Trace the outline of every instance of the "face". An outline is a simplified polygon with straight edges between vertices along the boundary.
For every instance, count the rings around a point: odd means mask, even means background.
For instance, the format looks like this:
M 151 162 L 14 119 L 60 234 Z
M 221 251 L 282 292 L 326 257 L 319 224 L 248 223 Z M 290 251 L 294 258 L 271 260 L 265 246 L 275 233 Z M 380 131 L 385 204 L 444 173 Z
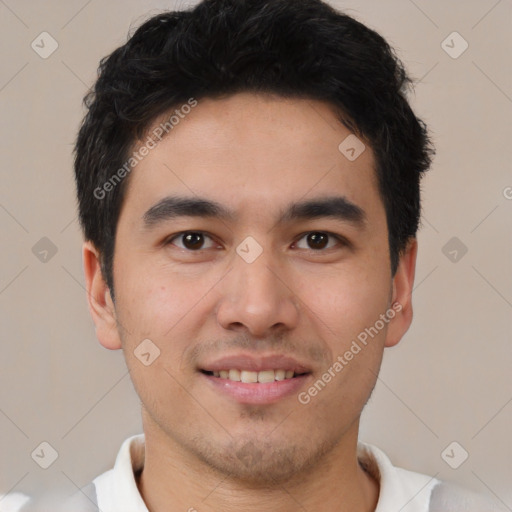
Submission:
M 385 208 L 377 188 L 374 156 L 368 144 L 356 159 L 348 159 L 337 147 L 351 134 L 326 104 L 315 101 L 240 94 L 221 100 L 203 100 L 132 170 L 118 224 L 114 260 L 115 306 L 110 300 L 89 243 L 84 248 L 88 289 L 97 300 L 91 307 L 101 343 L 111 349 L 122 348 L 136 389 L 142 402 L 145 433 L 191 460 L 254 483 L 275 482 L 315 465 L 345 438 L 357 436 L 358 419 L 375 383 L 384 347 L 397 343 L 411 321 L 410 294 L 414 274 L 415 244 L 402 256 L 396 276 L 391 275 Z

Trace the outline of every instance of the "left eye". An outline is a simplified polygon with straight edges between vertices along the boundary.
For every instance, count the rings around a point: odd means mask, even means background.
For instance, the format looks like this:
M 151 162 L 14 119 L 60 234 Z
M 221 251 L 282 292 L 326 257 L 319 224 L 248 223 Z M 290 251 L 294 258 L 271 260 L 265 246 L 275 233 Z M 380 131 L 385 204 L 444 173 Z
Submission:
M 298 241 L 305 239 L 309 247 L 298 247 L 300 248 L 316 250 L 320 250 L 333 247 L 337 244 L 328 246 L 329 238 L 334 239 L 339 245 L 342 241 L 340 238 L 330 233 L 324 232 L 309 232 L 302 236 Z

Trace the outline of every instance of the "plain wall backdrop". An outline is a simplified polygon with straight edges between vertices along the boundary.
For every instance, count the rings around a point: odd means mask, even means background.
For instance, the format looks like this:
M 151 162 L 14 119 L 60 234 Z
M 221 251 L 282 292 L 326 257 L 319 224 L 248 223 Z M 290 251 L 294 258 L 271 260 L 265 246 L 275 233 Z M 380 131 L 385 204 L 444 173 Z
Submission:
M 412 327 L 397 347 L 386 350 L 380 378 L 362 419 L 361 439 L 381 447 L 398 466 L 436 476 L 488 494 L 512 509 L 512 214 L 511 129 L 512 95 L 511 54 L 512 4 L 511 0 L 430 0 L 338 1 L 330 3 L 381 33 L 395 49 L 417 83 L 410 102 L 417 113 L 429 125 L 438 154 L 423 184 L 423 215 L 414 295 L 415 316 Z M 56 1 L 0 0 L 0 55 L 1 169 L 0 222 L 2 233 L 0 296 L 2 335 L 0 365 L 0 492 L 18 491 L 36 493 L 53 488 L 69 494 L 112 466 L 122 440 L 141 431 L 140 404 L 129 378 L 121 351 L 108 351 L 99 345 L 87 308 L 81 257 L 81 235 L 77 221 L 71 149 L 83 114 L 82 98 L 95 79 L 99 59 L 126 41 L 128 32 L 161 10 L 187 7 L 191 2 L 124 0 Z M 58 457 L 47 470 L 35 463 L 42 441 L 51 444 Z M 447 453 L 455 466 L 467 451 L 469 458 L 454 470 L 441 455 L 454 440 Z M 43 444 L 48 457 L 54 452 Z

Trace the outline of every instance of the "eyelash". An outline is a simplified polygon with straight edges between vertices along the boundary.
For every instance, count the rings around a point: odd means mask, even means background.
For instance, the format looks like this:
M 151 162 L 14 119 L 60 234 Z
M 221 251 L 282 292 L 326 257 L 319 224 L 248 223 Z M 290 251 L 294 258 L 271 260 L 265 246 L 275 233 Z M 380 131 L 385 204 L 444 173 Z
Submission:
M 331 232 L 327 231 L 320 231 L 314 230 L 312 231 L 304 232 L 298 237 L 294 244 L 301 240 L 306 236 L 313 233 L 326 235 L 331 238 L 335 239 L 341 247 L 349 247 L 350 243 L 344 238 Z M 213 240 L 215 239 L 207 233 L 203 231 L 184 231 L 171 236 L 164 243 L 165 246 L 170 245 L 174 245 L 171 243 L 175 240 L 188 234 L 199 234 L 207 237 Z M 326 247 L 328 248 L 316 249 L 309 249 L 309 252 L 316 253 L 325 252 L 336 247 Z M 204 249 L 192 250 L 185 248 L 179 247 L 177 248 L 190 253 L 199 253 L 209 249 Z

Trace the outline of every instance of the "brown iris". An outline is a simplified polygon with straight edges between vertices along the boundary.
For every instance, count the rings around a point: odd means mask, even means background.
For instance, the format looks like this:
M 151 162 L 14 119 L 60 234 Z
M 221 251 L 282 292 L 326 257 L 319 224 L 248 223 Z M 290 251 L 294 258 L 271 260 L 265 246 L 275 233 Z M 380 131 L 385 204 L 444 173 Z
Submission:
M 310 233 L 307 237 L 308 244 L 314 249 L 322 249 L 327 245 L 328 241 L 328 235 L 324 233 L 316 232 L 312 232 L 314 233 Z

